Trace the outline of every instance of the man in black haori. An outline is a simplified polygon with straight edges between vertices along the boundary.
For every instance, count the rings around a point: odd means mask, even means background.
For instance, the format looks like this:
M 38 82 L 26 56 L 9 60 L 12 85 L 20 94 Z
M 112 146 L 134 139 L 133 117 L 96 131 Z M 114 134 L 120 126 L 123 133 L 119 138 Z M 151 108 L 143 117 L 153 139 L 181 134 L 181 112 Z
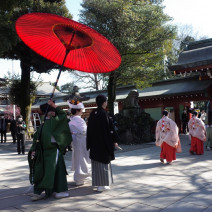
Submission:
M 114 147 L 118 147 L 117 139 L 116 139 L 114 127 L 109 119 L 108 114 L 105 110 L 107 106 L 107 98 L 103 95 L 99 95 L 96 97 L 96 101 L 98 108 L 91 112 L 90 116 L 88 120 L 87 135 L 87 150 L 90 150 L 90 155 L 92 171 L 92 186 L 97 186 L 97 191 L 102 191 L 110 189 L 110 186 L 113 182 L 111 166 L 111 161 L 115 159 L 114 152 Z

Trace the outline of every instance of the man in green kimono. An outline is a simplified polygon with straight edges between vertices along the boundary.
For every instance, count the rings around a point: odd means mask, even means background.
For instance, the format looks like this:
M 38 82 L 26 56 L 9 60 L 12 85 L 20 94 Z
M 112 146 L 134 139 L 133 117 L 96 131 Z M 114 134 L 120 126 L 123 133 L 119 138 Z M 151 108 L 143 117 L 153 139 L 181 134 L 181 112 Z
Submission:
M 52 100 L 48 100 L 48 104 L 42 105 L 41 106 L 42 113 L 48 109 L 47 117 L 45 122 L 42 127 L 40 127 L 34 135 L 33 142 L 30 152 L 29 156 L 36 158 L 36 150 L 38 156 L 38 150 L 36 142 L 39 142 L 40 148 L 40 152 L 42 156 L 42 160 L 37 160 L 35 165 L 33 167 L 33 175 L 31 172 L 31 183 L 34 184 L 34 194 L 31 199 L 34 201 L 39 200 L 44 198 L 41 192 L 45 191 L 45 198 L 49 197 L 54 193 L 56 198 L 61 198 L 69 196 L 68 190 L 67 179 L 66 177 L 67 173 L 65 163 L 63 156 L 66 150 L 66 146 L 70 145 L 72 139 L 67 121 L 66 113 L 60 108 L 56 106 Z

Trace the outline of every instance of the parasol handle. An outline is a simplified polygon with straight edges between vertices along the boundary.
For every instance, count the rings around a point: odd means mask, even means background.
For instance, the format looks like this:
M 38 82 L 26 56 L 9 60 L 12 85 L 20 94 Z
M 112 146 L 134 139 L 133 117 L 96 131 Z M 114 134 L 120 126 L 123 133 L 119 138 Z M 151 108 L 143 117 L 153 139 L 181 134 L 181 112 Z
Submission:
M 54 86 L 52 93 L 50 96 L 50 101 L 53 98 L 55 91 L 56 88 L 62 71 L 62 68 L 66 60 L 67 56 L 71 49 L 66 47 L 66 52 L 62 63 L 59 69 L 59 72 L 55 83 Z M 47 115 L 49 107 L 49 103 L 47 106 L 46 112 L 45 110 L 44 120 L 41 126 L 41 128 L 38 138 L 39 142 L 40 141 L 42 129 L 43 129 L 43 126 L 46 120 Z M 75 31 L 74 31 L 70 40 L 70 42 L 68 46 L 71 46 L 71 44 L 73 40 L 75 33 Z
M 66 48 L 66 53 L 62 63 L 60 67 L 58 75 L 55 83 L 53 89 L 52 94 L 50 96 L 50 100 L 53 98 L 55 91 L 56 88 L 60 77 L 62 71 L 62 67 L 63 67 L 68 54 L 69 53 L 71 49 L 67 47 L 70 46 L 71 46 L 71 44 L 73 40 L 75 33 L 75 31 L 74 31 L 70 40 L 70 41 L 69 45 L 65 46 Z M 49 108 L 49 105 L 48 105 L 46 110 L 44 118 L 44 123 L 45 121 L 47 116 L 47 112 Z
M 50 96 L 50 100 L 53 98 L 55 91 L 56 88 L 61 74 L 63 65 L 64 65 L 65 61 L 70 50 L 66 49 L 66 53 L 64 58 L 63 61 L 62 65 L 60 67 L 58 75 L 52 91 L 52 92 Z M 47 115 L 49 107 L 49 103 L 48 105 L 45 113 L 44 120 L 43 122 L 45 122 Z

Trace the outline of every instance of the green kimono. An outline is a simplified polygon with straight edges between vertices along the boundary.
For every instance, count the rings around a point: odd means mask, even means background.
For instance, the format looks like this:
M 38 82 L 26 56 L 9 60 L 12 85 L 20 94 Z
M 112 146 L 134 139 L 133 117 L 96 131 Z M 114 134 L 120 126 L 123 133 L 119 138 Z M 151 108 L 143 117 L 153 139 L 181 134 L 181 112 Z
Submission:
M 56 193 L 67 191 L 68 189 L 66 176 L 67 174 L 65 163 L 63 156 L 66 150 L 66 147 L 71 144 L 72 137 L 69 128 L 67 120 L 66 113 L 58 107 L 56 109 L 56 116 L 46 120 L 43 127 L 40 142 L 43 151 L 43 164 L 39 165 L 43 167 L 43 176 L 41 180 L 37 183 L 35 183 L 34 188 L 34 194 L 41 194 L 44 189 L 46 193 L 46 197 L 50 196 L 54 192 L 58 192 Z M 33 140 L 33 144 L 30 151 L 35 151 L 36 142 L 39 135 L 40 127 L 35 134 Z M 34 172 L 39 175 L 40 167 L 35 168 Z

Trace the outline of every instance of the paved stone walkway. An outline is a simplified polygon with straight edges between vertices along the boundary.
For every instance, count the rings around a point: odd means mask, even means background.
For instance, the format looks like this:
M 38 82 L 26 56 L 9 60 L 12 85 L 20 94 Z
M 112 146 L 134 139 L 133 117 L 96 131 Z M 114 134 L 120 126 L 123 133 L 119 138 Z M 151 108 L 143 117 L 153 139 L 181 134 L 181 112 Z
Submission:
M 113 173 L 115 182 L 109 191 L 99 193 L 91 188 L 91 181 L 82 186 L 75 186 L 72 181 L 74 173 L 70 172 L 71 164 L 71 154 L 69 151 L 65 157 L 69 174 L 68 179 L 70 197 L 56 200 L 52 197 L 46 200 L 41 200 L 33 203 L 30 199 L 32 192 L 28 179 L 28 172 L 27 155 L 18 155 L 16 152 L 16 145 L 12 144 L 10 139 L 6 144 L 0 144 L 0 211 L 37 211 L 41 212 L 56 211 L 107 211 L 132 211 L 155 212 L 160 211 L 165 212 L 169 211 L 173 212 L 177 211 L 184 212 L 197 212 L 202 211 L 207 212 L 212 211 L 212 168 L 211 164 L 212 158 L 212 151 L 206 151 L 204 155 L 191 155 L 188 153 L 189 147 L 189 140 L 188 135 L 180 135 L 183 152 L 177 155 L 177 160 L 171 165 L 164 165 L 159 162 L 159 158 L 160 148 L 153 145 L 142 145 L 122 146 L 123 151 L 116 151 L 116 160 L 112 162 Z M 31 142 L 27 142 L 27 150 L 29 147 Z

